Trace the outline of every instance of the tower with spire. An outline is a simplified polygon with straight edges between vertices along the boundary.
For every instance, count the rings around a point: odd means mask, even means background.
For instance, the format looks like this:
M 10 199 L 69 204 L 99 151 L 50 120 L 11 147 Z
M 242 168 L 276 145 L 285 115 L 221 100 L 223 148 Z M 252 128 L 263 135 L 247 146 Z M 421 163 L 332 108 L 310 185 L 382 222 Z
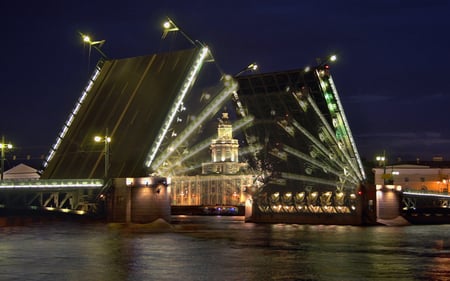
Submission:
M 239 163 L 239 156 L 238 158 L 239 147 L 238 140 L 233 138 L 232 131 L 232 126 L 229 120 L 228 112 L 223 112 L 218 124 L 217 133 L 217 138 L 212 140 L 210 147 L 211 155 L 211 162 L 202 163 L 202 174 L 222 174 L 227 175 L 236 174 L 248 167 L 246 163 Z
M 245 190 L 251 186 L 253 182 L 253 175 L 249 173 L 248 164 L 239 162 L 239 144 L 238 140 L 233 138 L 233 129 L 227 112 L 223 112 L 220 118 L 218 118 L 217 137 L 212 140 L 210 146 L 210 162 L 203 162 L 201 174 L 190 176 L 180 176 L 172 177 L 171 205 L 182 205 L 187 206 L 200 205 L 204 206 L 231 205 L 235 206 L 244 205 L 246 198 Z

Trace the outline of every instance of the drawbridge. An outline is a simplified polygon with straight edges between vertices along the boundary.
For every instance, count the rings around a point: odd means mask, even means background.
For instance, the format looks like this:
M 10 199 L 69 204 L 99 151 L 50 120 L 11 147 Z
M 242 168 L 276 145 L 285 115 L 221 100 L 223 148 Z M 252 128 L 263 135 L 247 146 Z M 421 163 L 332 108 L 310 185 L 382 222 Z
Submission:
M 328 67 L 321 65 L 307 71 L 302 69 L 282 72 L 232 76 L 220 72 L 209 49 L 200 43 L 189 49 L 121 59 L 101 59 L 60 131 L 43 164 L 42 179 L 46 181 L 70 179 L 103 179 L 103 186 L 93 193 L 97 199 L 107 187 L 107 179 L 156 176 L 169 177 L 201 174 L 201 164 L 210 158 L 209 150 L 211 142 L 216 136 L 216 121 L 224 109 L 229 113 L 233 128 L 233 135 L 239 139 L 240 152 L 239 161 L 248 163 L 254 180 L 253 185 L 244 187 L 252 204 L 254 217 L 281 215 L 280 222 L 285 217 L 302 214 L 353 214 L 357 212 L 357 191 L 365 176 L 353 138 Z M 61 206 L 72 201 L 70 195 L 64 194 Z M 93 141 L 96 135 L 102 135 L 104 146 Z M 50 200 L 27 200 L 33 202 L 55 202 L 56 194 Z

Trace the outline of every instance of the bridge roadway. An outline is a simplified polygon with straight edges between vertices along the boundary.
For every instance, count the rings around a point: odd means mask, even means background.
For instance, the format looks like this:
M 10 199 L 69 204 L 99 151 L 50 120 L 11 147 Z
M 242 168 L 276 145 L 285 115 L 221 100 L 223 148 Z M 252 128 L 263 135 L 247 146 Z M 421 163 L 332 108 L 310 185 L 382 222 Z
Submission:
M 0 181 L 0 208 L 15 209 L 44 210 L 56 212 L 72 213 L 82 215 L 92 215 L 100 213 L 99 204 L 104 198 L 104 194 L 111 185 L 111 181 L 106 182 L 102 179 L 36 179 L 32 180 L 6 180 Z M 447 193 L 435 193 L 423 191 L 404 191 L 399 193 L 398 200 L 401 215 L 413 223 L 450 223 L 450 195 Z
M 0 208 L 56 211 L 68 213 L 74 213 L 82 215 L 87 214 L 95 214 L 99 211 L 98 206 L 104 191 L 110 185 L 109 181 L 105 183 L 103 179 L 35 179 L 33 180 L 4 180 L 0 181 Z
M 450 195 L 446 192 L 414 191 L 402 191 L 399 197 L 401 205 L 400 211 L 402 216 L 406 218 L 409 222 L 419 224 L 450 223 Z

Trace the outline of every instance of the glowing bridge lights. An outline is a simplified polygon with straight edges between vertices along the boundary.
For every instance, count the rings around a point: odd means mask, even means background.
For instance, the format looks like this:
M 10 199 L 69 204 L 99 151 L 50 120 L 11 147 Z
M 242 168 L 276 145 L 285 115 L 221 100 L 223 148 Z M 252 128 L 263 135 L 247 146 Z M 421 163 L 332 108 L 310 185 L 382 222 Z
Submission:
M 162 143 L 172 123 L 175 118 L 178 111 L 180 107 L 183 103 L 183 100 L 188 92 L 191 88 L 195 81 L 198 75 L 206 57 L 209 51 L 207 47 L 203 47 L 198 54 L 197 58 L 191 68 L 188 72 L 188 76 L 186 77 L 182 86 L 171 109 L 166 117 L 164 122 L 155 141 L 152 146 L 151 150 L 147 157 L 146 166 L 149 167 L 151 166 Z

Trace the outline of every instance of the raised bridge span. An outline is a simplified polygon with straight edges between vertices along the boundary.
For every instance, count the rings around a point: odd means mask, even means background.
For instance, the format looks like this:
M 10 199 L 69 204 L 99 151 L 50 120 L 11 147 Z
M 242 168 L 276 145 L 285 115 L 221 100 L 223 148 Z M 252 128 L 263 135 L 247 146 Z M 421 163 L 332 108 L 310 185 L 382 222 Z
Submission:
M 140 178 L 152 176 L 173 177 L 198 173 L 202 162 L 207 162 L 211 141 L 214 137 L 214 121 L 225 106 L 230 114 L 234 133 L 240 141 L 240 159 L 248 164 L 254 179 L 252 185 L 246 187 L 248 221 L 274 222 L 362 224 L 369 199 L 361 191 L 366 177 L 335 85 L 328 67 L 325 63 L 314 68 L 257 74 L 232 76 L 219 72 L 209 49 L 200 43 L 192 49 L 120 59 L 101 59 L 59 133 L 44 162 L 41 179 L 36 181 L 3 181 L 0 185 L 0 207 L 20 206 L 84 213 L 98 212 L 98 204 L 111 186 L 109 179 Z M 100 149 L 93 141 L 93 135 L 104 134 L 105 149 Z

